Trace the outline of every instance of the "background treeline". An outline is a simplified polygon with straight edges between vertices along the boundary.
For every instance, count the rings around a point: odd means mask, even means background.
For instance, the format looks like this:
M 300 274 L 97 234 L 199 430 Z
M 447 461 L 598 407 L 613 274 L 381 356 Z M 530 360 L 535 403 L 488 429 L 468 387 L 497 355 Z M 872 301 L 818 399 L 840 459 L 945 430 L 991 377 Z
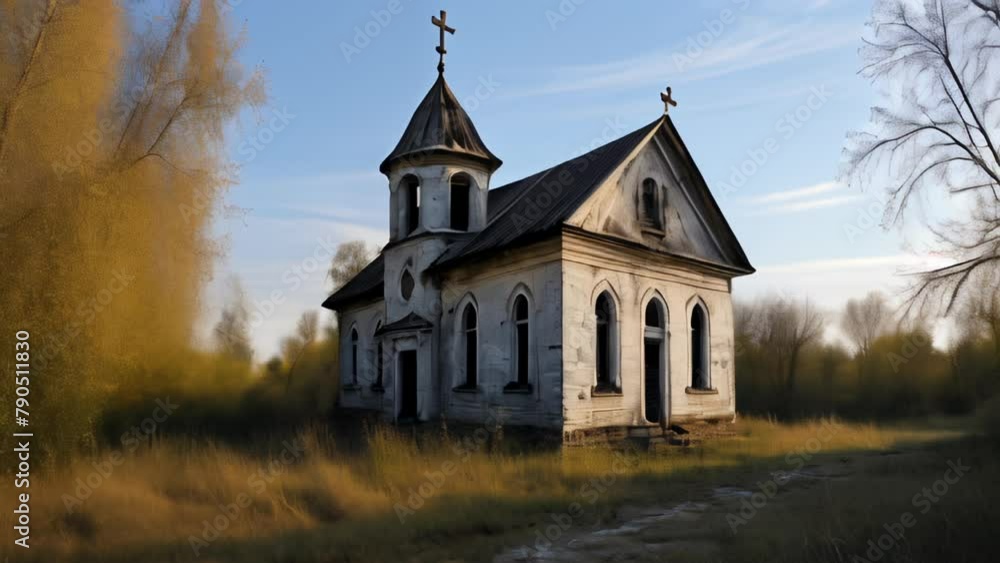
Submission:
M 772 297 L 735 305 L 736 332 L 737 404 L 740 413 L 773 415 L 781 419 L 833 414 L 842 417 L 868 420 L 928 415 L 933 413 L 956 414 L 971 412 L 1000 390 L 1000 293 L 996 284 L 982 281 L 952 314 L 955 330 L 941 342 L 935 343 L 930 324 L 923 318 L 900 319 L 882 294 L 876 293 L 848 302 L 842 312 L 820 312 L 809 301 Z M 823 337 L 833 324 L 848 342 L 842 343 Z

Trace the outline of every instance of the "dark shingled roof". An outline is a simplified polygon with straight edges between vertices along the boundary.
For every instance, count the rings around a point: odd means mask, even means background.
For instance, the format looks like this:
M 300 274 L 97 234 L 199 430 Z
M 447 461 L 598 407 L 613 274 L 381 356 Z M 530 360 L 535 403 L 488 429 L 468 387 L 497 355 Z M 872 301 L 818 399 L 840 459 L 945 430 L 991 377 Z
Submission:
M 513 247 L 545 238 L 559 232 L 565 222 L 625 160 L 653 130 L 663 126 L 668 141 L 688 164 L 690 177 L 694 184 L 692 196 L 706 212 L 710 226 L 721 233 L 719 241 L 728 263 L 719 265 L 737 273 L 750 273 L 754 270 L 669 118 L 664 116 L 637 130 L 587 153 L 543 171 L 488 192 L 488 223 L 481 232 L 455 242 L 433 263 L 432 268 L 445 268 L 501 249 Z M 337 305 L 367 297 L 381 296 L 383 289 L 383 262 L 381 256 L 323 303 L 324 308 L 336 309 Z
M 433 267 L 443 267 L 474 255 L 513 245 L 519 242 L 536 239 L 560 228 L 562 224 L 627 157 L 650 132 L 660 123 L 659 119 L 644 127 L 580 156 L 528 177 L 491 191 L 488 203 L 489 220 L 485 229 L 466 242 L 453 244 L 434 262 Z M 493 192 L 502 192 L 494 197 Z
M 385 174 L 399 161 L 413 160 L 417 162 L 428 156 L 442 154 L 470 159 L 486 166 L 491 173 L 503 163 L 485 145 L 468 115 L 462 107 L 444 79 L 443 74 L 439 74 L 438 78 L 417 108 L 396 147 L 380 165 L 380 171 Z

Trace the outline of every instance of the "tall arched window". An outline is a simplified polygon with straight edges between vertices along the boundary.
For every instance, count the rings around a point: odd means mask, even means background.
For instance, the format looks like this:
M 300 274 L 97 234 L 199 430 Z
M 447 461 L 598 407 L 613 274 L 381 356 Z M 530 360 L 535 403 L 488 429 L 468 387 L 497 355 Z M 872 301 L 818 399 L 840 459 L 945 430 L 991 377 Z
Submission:
M 356 329 L 352 328 L 350 337 L 351 341 L 351 362 L 350 371 L 352 379 L 352 384 L 357 385 L 358 381 L 358 353 L 359 337 Z
M 408 175 L 403 178 L 401 185 L 401 192 L 405 211 L 403 221 L 404 235 L 408 235 L 417 229 L 420 223 L 420 183 L 418 178 L 413 175 Z
M 383 345 L 381 338 L 375 335 L 376 343 L 376 356 L 375 360 L 376 366 L 376 375 L 375 382 L 373 386 L 376 389 L 383 389 L 384 360 Z M 376 324 L 376 334 L 381 328 L 382 324 L 381 321 Z
M 691 333 L 691 387 L 695 389 L 710 389 L 708 326 L 708 319 L 704 307 L 700 304 L 695 304 L 692 310 L 690 325 Z
M 529 307 L 527 298 L 523 295 L 519 295 L 515 300 L 513 310 L 515 370 L 516 379 L 513 383 L 521 387 L 527 387 L 529 383 Z
M 661 421 L 662 401 L 663 391 L 666 387 L 665 366 L 664 356 L 666 335 L 665 324 L 665 309 L 662 302 L 657 298 L 652 298 L 647 305 L 644 313 L 643 348 L 644 361 L 643 370 L 645 417 L 648 422 L 655 423 Z
M 466 378 L 463 387 L 470 389 L 477 388 L 478 361 L 477 313 L 474 306 L 470 302 L 465 308 L 463 315 L 463 333 L 465 353 L 465 374 Z
M 470 204 L 472 184 L 471 179 L 467 174 L 461 173 L 456 175 L 451 179 L 450 192 L 451 207 L 450 212 L 450 225 L 452 229 L 464 231 L 469 230 L 470 216 Z
M 660 189 L 656 181 L 651 178 L 646 178 L 641 186 L 640 216 L 643 226 L 658 229 L 662 228 L 662 206 L 660 200 Z
M 595 303 L 596 329 L 596 352 L 595 356 L 596 366 L 596 392 L 613 392 L 619 389 L 617 374 L 617 316 L 614 302 L 608 292 L 602 292 Z

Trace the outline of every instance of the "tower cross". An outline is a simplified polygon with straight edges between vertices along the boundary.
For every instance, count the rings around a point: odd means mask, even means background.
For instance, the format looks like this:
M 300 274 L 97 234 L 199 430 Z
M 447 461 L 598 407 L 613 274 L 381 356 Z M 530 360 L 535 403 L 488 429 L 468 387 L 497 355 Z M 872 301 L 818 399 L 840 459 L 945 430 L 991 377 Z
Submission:
M 432 16 L 432 24 L 440 29 L 439 46 L 435 47 L 439 55 L 438 73 L 443 73 L 444 69 L 444 56 L 447 52 L 445 45 L 445 33 L 455 34 L 456 29 L 448 26 L 446 22 L 446 11 L 442 10 L 440 12 L 440 18 Z
M 661 100 L 664 104 L 664 114 L 668 114 L 670 106 L 678 106 L 677 102 L 672 98 L 672 87 L 667 87 L 665 93 L 660 93 Z

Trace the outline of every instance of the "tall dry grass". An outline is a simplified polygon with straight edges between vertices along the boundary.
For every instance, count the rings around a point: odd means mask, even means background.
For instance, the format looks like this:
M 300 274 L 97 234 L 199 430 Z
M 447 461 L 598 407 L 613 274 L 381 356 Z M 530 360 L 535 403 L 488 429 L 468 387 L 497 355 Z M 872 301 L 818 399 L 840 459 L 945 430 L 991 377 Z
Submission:
M 435 439 L 417 439 L 405 429 L 378 425 L 368 428 L 365 448 L 360 452 L 339 446 L 325 429 L 311 428 L 291 438 L 262 442 L 256 452 L 239 451 L 209 440 L 161 440 L 124 456 L 124 462 L 107 470 L 113 449 L 32 480 L 33 552 L 40 560 L 142 559 L 146 561 L 229 560 L 272 560 L 259 549 L 291 549 L 304 561 L 327 561 L 310 550 L 338 550 L 365 561 L 379 561 L 430 536 L 489 543 L 506 534 L 524 532 L 545 513 L 565 511 L 569 503 L 586 501 L 588 518 L 599 519 L 620 502 L 677 498 L 721 472 L 754 464 L 781 463 L 788 452 L 809 449 L 812 440 L 828 435 L 821 448 L 825 452 L 887 449 L 901 441 L 936 437 L 928 431 L 896 430 L 822 419 L 787 426 L 759 418 L 739 422 L 737 437 L 714 441 L 704 446 L 652 453 L 594 447 L 512 454 L 506 448 L 442 433 Z M 0 526 L 12 527 L 11 514 L 2 513 Z M 248 504 L 234 511 L 243 494 Z

